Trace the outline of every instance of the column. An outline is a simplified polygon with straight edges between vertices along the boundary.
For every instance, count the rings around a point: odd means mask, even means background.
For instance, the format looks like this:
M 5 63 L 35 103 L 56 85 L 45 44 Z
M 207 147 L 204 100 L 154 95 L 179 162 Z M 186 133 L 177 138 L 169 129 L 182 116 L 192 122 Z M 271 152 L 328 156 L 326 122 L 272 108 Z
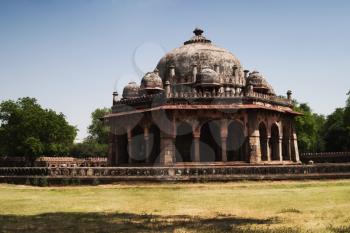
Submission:
M 129 156 L 128 159 L 128 163 L 131 164 L 132 162 L 132 155 L 133 157 L 132 150 L 132 133 L 131 129 L 128 129 L 127 132 L 128 148 L 128 152 Z
M 149 163 L 150 151 L 150 147 L 149 132 L 149 128 L 150 127 L 146 126 L 144 128 L 144 132 L 145 148 L 145 154 L 146 158 L 145 159 L 146 163 Z
M 200 127 L 198 126 L 193 129 L 193 135 L 194 151 L 194 162 L 200 162 Z
M 174 163 L 175 149 L 175 138 L 173 135 L 169 135 L 163 132 L 161 132 L 161 139 L 160 137 L 161 142 L 161 146 L 160 163 L 164 165 L 171 165 Z
M 287 147 L 288 151 L 288 160 L 291 161 L 292 161 L 292 149 L 291 151 L 292 143 L 293 143 L 290 137 L 288 139 L 288 149 Z
M 114 152 L 115 148 L 114 141 L 114 134 L 110 133 L 109 132 L 109 136 L 108 138 L 109 142 L 108 153 L 108 166 L 113 166 L 114 164 L 114 160 L 113 155 L 115 154 Z
M 294 126 L 292 128 L 293 132 L 292 130 L 292 137 L 291 142 L 292 140 L 291 147 L 291 157 L 294 162 L 300 162 L 299 153 L 298 147 L 297 138 L 296 132 Z
M 260 134 L 259 129 L 257 116 L 257 112 L 250 112 L 248 116 L 248 126 L 249 124 L 248 131 L 248 136 L 249 150 L 250 154 L 249 161 L 251 163 L 258 163 L 261 161 L 261 157 L 260 138 Z
M 269 135 L 267 138 L 267 158 L 268 162 L 271 162 L 272 159 L 270 158 L 272 157 L 271 154 L 271 149 L 270 142 L 271 138 Z
M 220 135 L 221 139 L 221 157 L 223 162 L 226 162 L 227 160 L 227 143 L 228 129 L 227 120 L 222 120 L 221 123 Z
M 283 160 L 282 153 L 282 137 L 279 137 L 278 144 L 278 157 L 280 162 L 284 161 Z
M 250 136 L 249 137 L 249 144 L 250 154 L 250 158 L 249 162 L 252 163 L 257 163 L 261 161 L 261 153 L 260 144 L 260 140 L 259 136 L 252 135 Z

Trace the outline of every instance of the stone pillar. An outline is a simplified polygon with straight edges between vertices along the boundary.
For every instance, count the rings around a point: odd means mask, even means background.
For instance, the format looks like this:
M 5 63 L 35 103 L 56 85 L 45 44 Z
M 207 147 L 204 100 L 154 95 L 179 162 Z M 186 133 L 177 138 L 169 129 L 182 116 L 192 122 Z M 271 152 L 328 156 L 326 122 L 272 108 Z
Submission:
M 259 163 L 261 160 L 261 155 L 260 140 L 260 136 L 258 123 L 257 114 L 256 112 L 250 112 L 248 115 L 248 125 L 249 125 L 248 129 L 249 157 L 249 162 L 252 163 Z
M 249 136 L 249 144 L 250 158 L 249 162 L 252 163 L 259 163 L 261 160 L 261 155 L 260 140 L 259 136 L 254 135 L 250 135 L 252 136 Z M 258 130 L 257 133 L 253 133 L 255 134 L 259 134 Z
M 296 132 L 294 126 L 292 128 L 291 149 L 291 155 L 292 161 L 296 162 L 300 162 L 299 153 L 298 147 L 297 138 Z
M 146 126 L 144 128 L 144 132 L 145 148 L 145 154 L 146 158 L 145 159 L 146 163 L 149 163 L 150 151 L 150 147 L 149 132 L 149 128 L 150 127 Z
M 114 158 L 115 152 L 114 152 L 116 148 L 115 145 L 115 135 L 113 133 L 109 133 L 109 139 L 108 137 L 109 142 L 108 153 L 108 166 L 113 166 L 114 164 Z
M 271 138 L 269 135 L 267 138 L 267 158 L 268 162 L 271 162 L 272 161 L 271 156 L 272 158 L 271 154 L 270 143 Z
M 175 82 L 174 78 L 175 76 L 175 67 L 174 65 L 170 65 L 169 68 L 169 80 L 171 84 L 174 84 Z
M 165 87 L 165 94 L 167 98 L 170 98 L 171 97 L 171 93 L 170 82 L 168 81 L 166 81 L 164 85 Z
M 129 129 L 127 131 L 128 148 L 128 155 L 129 153 L 128 163 L 131 164 L 132 162 L 132 155 L 133 157 L 132 148 L 132 131 L 133 130 Z
M 193 66 L 192 74 L 193 78 L 192 76 L 192 82 L 195 83 L 196 82 L 197 72 L 197 66 L 195 63 Z
M 221 127 L 220 131 L 221 143 L 221 157 L 223 162 L 226 162 L 227 160 L 227 143 L 228 129 L 227 120 L 222 120 L 220 125 Z
M 173 135 L 169 135 L 163 132 L 162 131 L 160 141 L 161 139 L 161 149 L 160 160 L 160 164 L 167 165 L 173 165 L 174 161 L 175 161 L 174 156 L 175 158 L 175 149 L 176 151 L 175 144 L 175 138 Z
M 175 120 L 174 115 L 173 115 L 168 118 L 163 118 L 159 121 L 161 125 L 161 129 L 162 129 L 160 136 L 160 164 L 167 165 L 173 165 L 175 161 L 175 155 L 176 149 L 175 145 L 176 133 L 176 124 Z
M 279 137 L 278 144 L 278 157 L 280 162 L 284 161 L 283 160 L 282 153 L 282 137 Z
M 193 135 L 194 151 L 194 162 L 200 162 L 200 127 L 198 126 L 193 129 Z

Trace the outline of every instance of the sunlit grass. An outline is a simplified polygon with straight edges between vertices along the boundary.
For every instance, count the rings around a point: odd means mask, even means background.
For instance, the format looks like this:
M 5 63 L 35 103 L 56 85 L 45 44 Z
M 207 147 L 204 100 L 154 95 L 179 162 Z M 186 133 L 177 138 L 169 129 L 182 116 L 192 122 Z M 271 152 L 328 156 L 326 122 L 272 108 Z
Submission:
M 97 232 L 119 232 L 123 231 L 136 232 L 261 232 L 350 232 L 350 180 L 333 181 L 263 182 L 213 183 L 203 184 L 130 184 L 66 187 L 39 187 L 8 185 L 0 185 L 0 232 Z

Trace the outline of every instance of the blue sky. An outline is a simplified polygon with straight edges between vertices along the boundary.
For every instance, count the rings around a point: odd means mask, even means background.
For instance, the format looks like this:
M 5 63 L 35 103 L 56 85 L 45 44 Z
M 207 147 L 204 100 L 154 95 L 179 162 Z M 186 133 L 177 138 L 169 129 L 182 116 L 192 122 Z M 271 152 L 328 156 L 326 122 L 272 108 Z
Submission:
M 123 86 L 130 80 L 139 81 L 143 73 L 154 68 L 159 60 L 165 53 L 178 46 L 191 37 L 194 27 L 198 26 L 205 30 L 205 36 L 221 47 L 226 48 L 235 54 L 246 69 L 260 71 L 273 86 L 278 94 L 285 94 L 288 89 L 292 90 L 295 98 L 301 102 L 306 102 L 318 113 L 327 114 L 344 105 L 346 94 L 350 88 L 350 1 L 328 0 L 308 0 L 281 1 L 275 0 L 217 1 L 133 0 L 122 1 L 112 0 L 99 1 L 95 0 L 44 0 L 32 1 L 0 0 L 0 101 L 27 96 L 34 97 L 45 107 L 64 113 L 70 123 L 77 126 L 79 130 L 78 139 L 86 137 L 86 128 L 90 121 L 90 112 L 99 107 L 110 107 L 112 102 L 112 92 L 116 89 L 121 93 Z

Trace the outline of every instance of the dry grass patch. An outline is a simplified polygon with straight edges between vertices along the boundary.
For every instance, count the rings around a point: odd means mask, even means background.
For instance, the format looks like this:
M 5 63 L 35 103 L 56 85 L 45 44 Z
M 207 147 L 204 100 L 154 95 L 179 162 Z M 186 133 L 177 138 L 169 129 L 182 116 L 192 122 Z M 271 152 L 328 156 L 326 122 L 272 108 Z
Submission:
M 39 187 L 8 185 L 0 185 L 0 232 L 258 232 L 349 232 L 350 226 L 350 180 L 338 180 L 336 181 L 250 182 L 193 184 L 147 184 L 141 183 L 110 185 L 67 187 Z

